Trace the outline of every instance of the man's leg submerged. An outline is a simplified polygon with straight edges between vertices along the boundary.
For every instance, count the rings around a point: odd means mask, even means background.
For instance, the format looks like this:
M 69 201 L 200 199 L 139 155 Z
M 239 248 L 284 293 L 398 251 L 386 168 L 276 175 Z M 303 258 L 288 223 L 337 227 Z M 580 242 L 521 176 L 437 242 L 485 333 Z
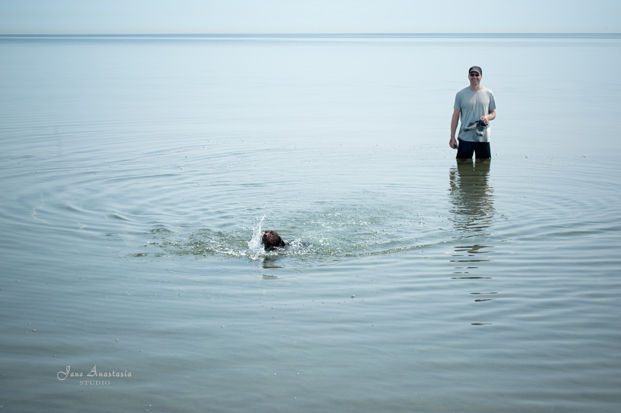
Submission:
M 475 150 L 475 157 L 477 162 L 481 162 L 488 163 L 491 161 L 491 152 L 490 143 L 488 142 L 477 142 L 477 144 Z
M 474 147 L 473 142 L 462 141 L 461 139 L 458 139 L 458 149 L 456 157 L 457 161 L 467 161 L 472 159 L 474 151 Z

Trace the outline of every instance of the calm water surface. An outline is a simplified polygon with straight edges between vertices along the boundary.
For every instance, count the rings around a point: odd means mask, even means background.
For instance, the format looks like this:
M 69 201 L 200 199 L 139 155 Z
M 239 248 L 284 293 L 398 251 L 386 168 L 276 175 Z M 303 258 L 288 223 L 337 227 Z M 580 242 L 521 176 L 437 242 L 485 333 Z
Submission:
M 621 40 L 617 37 L 296 37 L 5 37 L 0 37 L 0 178 L 1 271 L 0 282 L 0 404 L 5 411 L 64 411 L 243 412 L 247 411 L 616 412 L 621 406 L 621 331 L 619 326 L 621 283 L 621 216 L 619 131 Z M 447 142 L 454 94 L 467 85 L 467 67 L 483 66 L 483 83 L 497 95 L 498 117 L 492 124 L 492 164 L 457 164 Z M 264 253 L 257 242 L 264 229 L 276 229 L 292 246 L 285 251 Z

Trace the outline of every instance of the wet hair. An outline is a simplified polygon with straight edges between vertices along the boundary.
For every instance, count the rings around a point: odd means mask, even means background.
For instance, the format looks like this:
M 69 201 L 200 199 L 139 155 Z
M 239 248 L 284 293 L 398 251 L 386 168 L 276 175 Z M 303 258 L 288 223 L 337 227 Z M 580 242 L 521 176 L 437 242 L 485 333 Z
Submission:
M 264 233 L 261 241 L 266 251 L 272 250 L 276 248 L 282 248 L 286 246 L 284 240 L 279 236 L 277 232 L 270 230 Z

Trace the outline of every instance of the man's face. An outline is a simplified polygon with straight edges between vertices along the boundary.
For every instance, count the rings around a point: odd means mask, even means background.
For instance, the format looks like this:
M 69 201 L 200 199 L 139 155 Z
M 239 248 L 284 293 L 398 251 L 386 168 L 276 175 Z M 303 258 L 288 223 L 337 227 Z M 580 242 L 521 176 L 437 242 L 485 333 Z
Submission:
M 469 76 L 470 85 L 472 86 L 476 86 L 480 85 L 481 80 L 482 76 L 477 72 L 473 71 L 471 72 L 470 72 L 468 78 Z

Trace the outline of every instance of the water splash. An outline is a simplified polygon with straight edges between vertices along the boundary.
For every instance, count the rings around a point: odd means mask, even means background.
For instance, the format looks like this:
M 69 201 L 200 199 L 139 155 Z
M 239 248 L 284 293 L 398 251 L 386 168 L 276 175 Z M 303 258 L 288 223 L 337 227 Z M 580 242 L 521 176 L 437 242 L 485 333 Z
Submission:
M 257 252 L 263 252 L 263 248 L 261 240 L 262 236 L 262 225 L 267 215 L 263 215 L 259 222 L 253 229 L 253 234 L 251 239 L 248 243 L 248 247 L 250 251 Z
M 414 212 L 395 214 L 400 211 L 352 207 L 348 208 L 331 208 L 326 211 L 310 214 L 303 211 L 289 216 L 286 222 L 280 217 L 273 221 L 269 220 L 269 225 L 278 228 L 288 228 L 283 234 L 288 248 L 265 251 L 262 245 L 263 224 L 269 219 L 267 215 L 256 217 L 252 225 L 242 226 L 226 231 L 205 228 L 192 230 L 170 231 L 164 233 L 156 230 L 151 231 L 155 239 L 153 245 L 158 245 L 160 252 L 155 252 L 154 256 L 177 255 L 212 256 L 216 255 L 247 259 L 254 261 L 269 259 L 295 260 L 298 264 L 302 262 L 313 262 L 369 255 L 379 255 L 405 252 L 446 241 L 446 238 L 436 222 L 433 226 L 426 225 L 413 216 Z

